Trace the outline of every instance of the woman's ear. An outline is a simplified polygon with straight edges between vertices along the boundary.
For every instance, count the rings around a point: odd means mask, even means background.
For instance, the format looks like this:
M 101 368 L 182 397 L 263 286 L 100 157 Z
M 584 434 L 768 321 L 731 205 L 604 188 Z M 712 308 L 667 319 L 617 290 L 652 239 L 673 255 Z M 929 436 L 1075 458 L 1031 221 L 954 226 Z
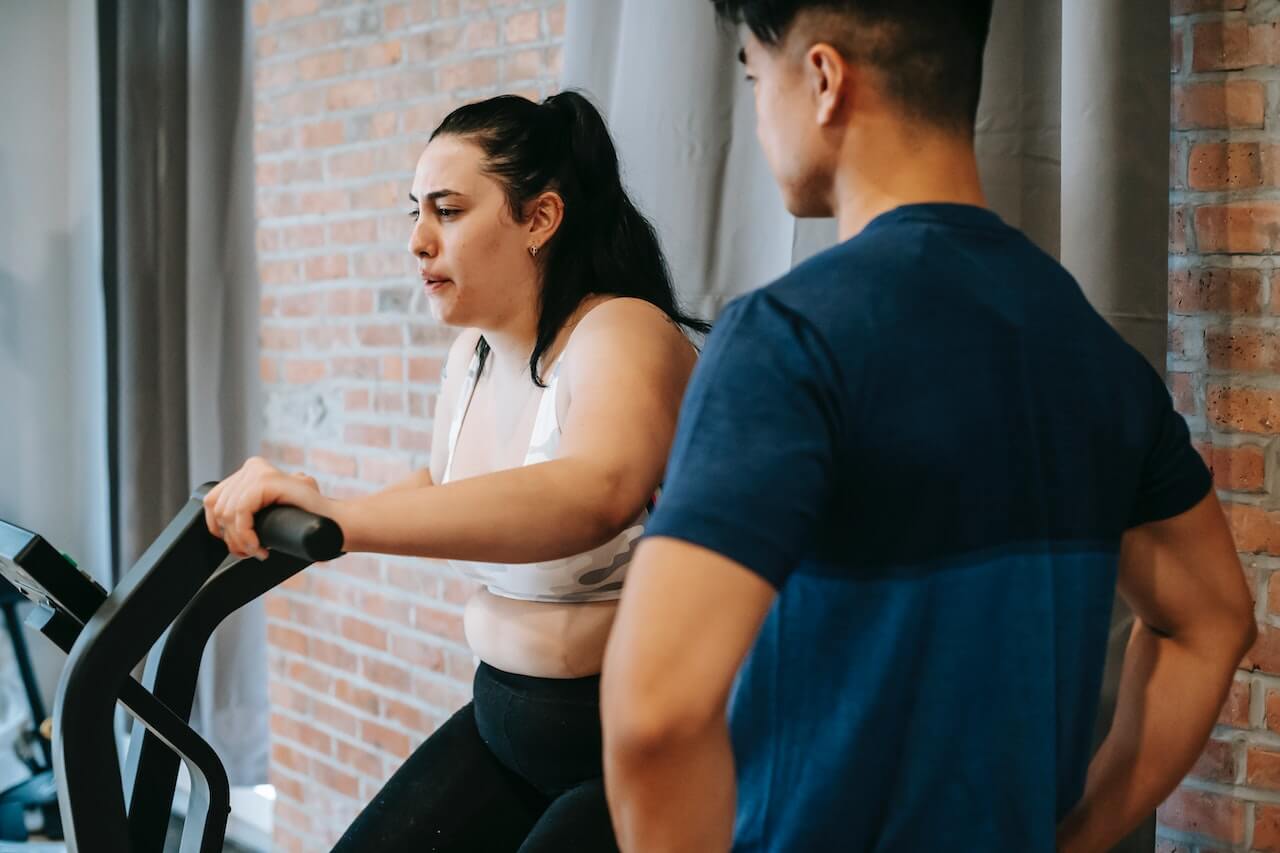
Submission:
M 553 191 L 546 191 L 539 195 L 532 203 L 528 222 L 531 244 L 540 248 L 552 238 L 562 223 L 564 216 L 564 202 L 561 196 Z

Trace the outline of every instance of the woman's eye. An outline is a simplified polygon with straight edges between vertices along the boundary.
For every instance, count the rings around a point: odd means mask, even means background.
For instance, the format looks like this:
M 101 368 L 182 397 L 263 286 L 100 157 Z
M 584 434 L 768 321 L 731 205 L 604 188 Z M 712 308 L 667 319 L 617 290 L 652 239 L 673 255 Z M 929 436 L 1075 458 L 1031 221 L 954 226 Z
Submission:
M 455 217 L 460 212 L 458 209 L 446 208 L 437 208 L 437 215 L 443 220 L 447 220 Z
M 418 209 L 414 208 L 409 211 L 408 215 L 412 220 L 416 221 L 420 218 L 420 213 Z

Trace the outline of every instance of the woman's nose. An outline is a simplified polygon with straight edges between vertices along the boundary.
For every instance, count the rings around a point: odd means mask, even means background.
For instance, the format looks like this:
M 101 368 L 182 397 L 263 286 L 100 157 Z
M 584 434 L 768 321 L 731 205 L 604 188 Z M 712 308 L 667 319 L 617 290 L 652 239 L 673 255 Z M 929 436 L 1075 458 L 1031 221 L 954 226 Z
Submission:
M 438 241 L 428 222 L 420 219 L 415 224 L 411 232 L 409 242 L 409 252 L 416 257 L 435 257 L 438 253 Z

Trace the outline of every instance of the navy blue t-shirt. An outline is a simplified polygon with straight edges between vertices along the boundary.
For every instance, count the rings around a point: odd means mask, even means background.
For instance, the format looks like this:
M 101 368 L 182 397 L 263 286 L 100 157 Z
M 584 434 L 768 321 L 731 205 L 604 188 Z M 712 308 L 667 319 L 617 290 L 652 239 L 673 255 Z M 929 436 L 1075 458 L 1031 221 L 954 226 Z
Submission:
M 998 852 L 1053 851 L 1055 826 L 1082 794 L 1099 695 L 1121 535 L 1129 527 L 1185 512 L 1208 494 L 1211 480 L 1158 374 L 1099 317 L 1065 269 L 989 210 L 942 204 L 905 206 L 876 218 L 862 233 L 728 306 L 708 341 L 685 399 L 663 494 L 647 532 L 708 547 L 759 574 L 780 592 L 734 687 L 730 718 L 739 787 L 735 851 L 868 851 L 908 853 L 946 848 Z

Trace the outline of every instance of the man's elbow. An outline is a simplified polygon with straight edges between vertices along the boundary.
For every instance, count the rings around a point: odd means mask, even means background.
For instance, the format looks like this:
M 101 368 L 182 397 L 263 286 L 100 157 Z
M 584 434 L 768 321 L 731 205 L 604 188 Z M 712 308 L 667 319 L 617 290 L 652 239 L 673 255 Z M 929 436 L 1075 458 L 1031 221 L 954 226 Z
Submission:
M 717 721 L 724 722 L 723 708 L 717 713 L 709 703 L 700 701 L 697 696 L 673 697 L 655 696 L 618 681 L 609 681 L 607 667 L 602 692 L 602 719 L 607 762 L 616 768 L 633 768 L 642 766 L 669 754 L 681 751 L 685 745 L 703 736 Z

